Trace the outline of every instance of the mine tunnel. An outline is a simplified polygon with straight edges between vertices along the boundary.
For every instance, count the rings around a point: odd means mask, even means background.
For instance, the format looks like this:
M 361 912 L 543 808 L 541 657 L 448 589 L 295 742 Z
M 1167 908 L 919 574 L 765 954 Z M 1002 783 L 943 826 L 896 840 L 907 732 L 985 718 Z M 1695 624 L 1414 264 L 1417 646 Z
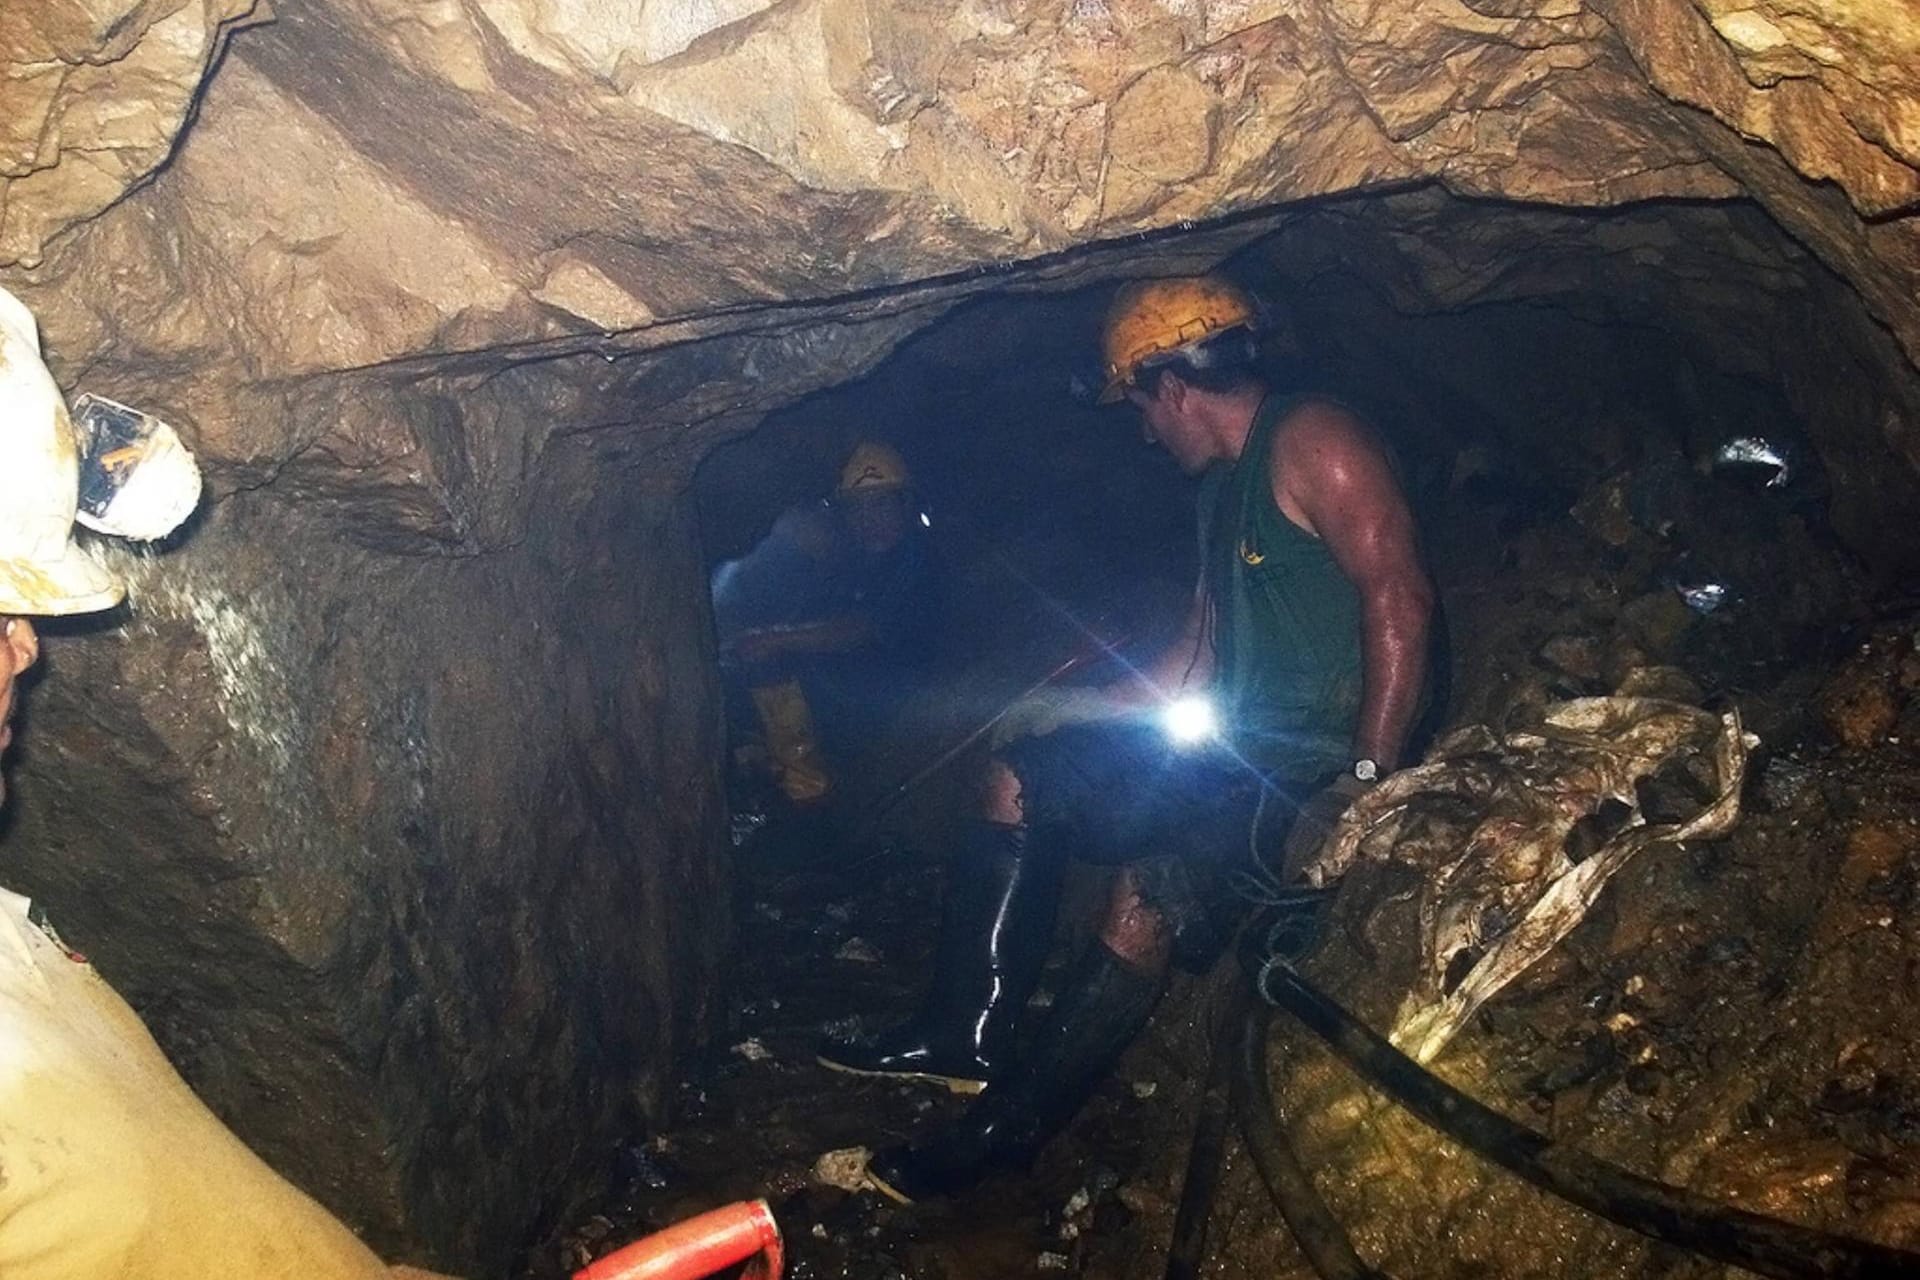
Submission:
M 1920 25 L 1899 3 L 1275 4 L 555 4 L 100 0 L 87 6 L 0 4 L 0 349 L 9 458 L 0 468 L 6 790 L 0 856 L 0 1276 L 569 1277 L 700 1214 L 765 1200 L 791 1275 L 856 1280 L 1375 1274 L 1431 1278 L 1905 1274 L 1920 1248 L 1920 1048 L 1913 1030 L 1920 825 L 1920 129 Z M 1225 582 L 1286 619 L 1325 618 L 1351 734 L 1249 737 L 1258 704 L 1219 693 Z M 862 1073 L 881 1042 L 943 1000 L 997 1031 L 909 1069 Z M 1115 327 L 1180 281 L 1227 310 L 1115 359 Z M 996 939 L 971 997 L 952 975 L 965 917 Z M 1491 1110 L 1470 1133 L 1418 1113 L 1446 1086 Z M 1267 556 L 1316 567 L 1319 589 L 1268 587 Z M 990 1118 L 991 1160 L 940 1165 Z M 1228 492 L 1266 539 L 1220 533 Z M 1044 845 L 1046 894 L 1012 896 Z

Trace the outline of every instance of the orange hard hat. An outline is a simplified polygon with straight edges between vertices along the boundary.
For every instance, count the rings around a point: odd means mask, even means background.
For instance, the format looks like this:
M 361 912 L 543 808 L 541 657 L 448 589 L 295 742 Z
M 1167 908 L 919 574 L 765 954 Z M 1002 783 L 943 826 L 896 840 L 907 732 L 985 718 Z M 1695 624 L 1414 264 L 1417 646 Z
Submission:
M 904 488 L 911 483 L 910 473 L 902 455 L 890 445 L 875 441 L 868 441 L 856 446 L 841 470 L 836 492 L 840 496 L 891 491 Z
M 1106 381 L 1099 403 L 1114 403 L 1134 383 L 1142 364 L 1154 356 L 1173 354 L 1231 329 L 1256 325 L 1256 305 L 1244 290 L 1217 274 L 1149 279 L 1128 283 L 1117 292 L 1106 318 L 1103 337 Z

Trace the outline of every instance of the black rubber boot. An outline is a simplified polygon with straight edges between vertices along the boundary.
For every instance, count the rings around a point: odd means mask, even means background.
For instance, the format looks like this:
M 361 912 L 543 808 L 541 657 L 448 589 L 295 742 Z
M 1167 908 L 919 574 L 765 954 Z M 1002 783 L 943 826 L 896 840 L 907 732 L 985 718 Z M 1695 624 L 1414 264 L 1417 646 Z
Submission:
M 1050 950 L 1064 864 L 1046 850 L 1029 848 L 1029 829 L 974 821 L 966 829 L 952 871 L 932 987 L 920 1011 L 908 1024 L 875 1038 L 830 1037 L 817 1057 L 824 1066 L 851 1074 L 929 1080 L 961 1092 L 979 1092 L 1004 1066 L 1008 1048 Z
M 1037 1039 L 1032 1054 L 1004 1079 L 995 1082 L 952 1128 L 928 1140 L 877 1152 L 870 1161 L 868 1175 L 882 1192 L 904 1203 L 962 1192 L 992 1173 L 1027 1168 L 1043 1146 L 1070 1121 L 1147 1021 L 1162 991 L 1164 974 L 1147 974 L 1128 965 L 1097 941 L 1078 965 Z

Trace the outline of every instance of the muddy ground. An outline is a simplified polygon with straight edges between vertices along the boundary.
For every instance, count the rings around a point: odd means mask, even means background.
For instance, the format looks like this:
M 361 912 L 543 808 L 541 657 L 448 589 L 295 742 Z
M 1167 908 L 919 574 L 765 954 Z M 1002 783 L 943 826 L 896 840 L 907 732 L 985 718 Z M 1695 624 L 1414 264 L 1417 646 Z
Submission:
M 1654 849 L 1623 871 L 1560 950 L 1491 1002 L 1435 1064 L 1441 1075 L 1552 1137 L 1740 1206 L 1912 1248 L 1920 1246 L 1920 1046 L 1912 1016 L 1920 985 L 1920 613 L 1859 581 L 1788 511 L 1744 539 L 1697 533 L 1683 558 L 1667 540 L 1605 527 L 1597 494 L 1586 517 L 1524 520 L 1490 506 L 1434 542 L 1454 633 L 1452 719 L 1502 723 L 1558 698 L 1608 691 L 1632 667 L 1666 665 L 1705 706 L 1738 708 L 1760 736 L 1737 829 L 1722 842 Z M 673 1127 L 635 1140 L 601 1202 L 579 1207 L 529 1261 L 529 1280 L 544 1280 L 619 1242 L 730 1199 L 767 1195 L 788 1235 L 791 1275 L 852 1280 L 956 1280 L 1046 1273 L 1137 1280 L 1160 1276 L 1214 1015 L 1228 975 L 1183 976 L 1115 1076 L 1030 1176 L 1001 1178 L 958 1203 L 908 1209 L 820 1184 L 809 1172 L 824 1151 L 896 1141 L 963 1105 L 937 1090 L 849 1079 L 814 1064 L 821 1025 L 860 1012 L 884 1019 L 912 1008 L 938 919 L 937 832 L 958 797 L 960 766 L 921 790 L 884 822 L 850 832 L 846 820 L 1007 691 L 1076 642 L 1067 627 L 1023 648 L 1008 637 L 855 769 L 839 827 L 761 829 L 740 850 L 737 1027 L 683 1085 Z M 1449 1145 L 1370 1094 L 1284 1018 L 1274 1040 L 1274 1085 L 1292 1139 L 1365 1257 L 1399 1277 L 1687 1277 L 1731 1274 L 1558 1205 Z M 1349 877 L 1309 972 L 1378 1026 L 1411 980 L 1405 870 L 1390 864 Z M 1240 1152 L 1232 1150 L 1217 1206 L 1208 1276 L 1310 1275 Z M 1702 547 L 1740 587 L 1710 611 L 1682 593 L 1703 582 Z M 1146 613 L 1179 599 L 1178 572 L 1150 590 L 1133 583 L 1120 612 Z M 1090 585 L 1074 613 L 1114 612 Z M 1063 955 L 1078 928 L 1071 900 L 1061 930 Z M 1099 888 L 1090 873 L 1075 886 L 1083 905 Z

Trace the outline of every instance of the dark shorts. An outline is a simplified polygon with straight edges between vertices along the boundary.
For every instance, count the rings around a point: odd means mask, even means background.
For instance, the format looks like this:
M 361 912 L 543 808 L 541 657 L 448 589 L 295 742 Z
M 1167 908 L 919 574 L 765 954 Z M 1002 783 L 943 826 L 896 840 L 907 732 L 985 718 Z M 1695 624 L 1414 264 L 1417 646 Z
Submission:
M 1175 934 L 1176 958 L 1191 968 L 1207 965 L 1230 934 L 1239 913 L 1236 886 L 1255 869 L 1252 828 L 1259 813 L 1258 847 L 1269 856 L 1278 846 L 1301 797 L 1297 789 L 1277 787 L 1223 748 L 1175 746 L 1157 726 L 1122 723 L 1066 727 L 1046 736 L 1016 741 L 998 753 L 1019 779 L 1026 817 L 1037 838 L 1073 857 L 1098 864 L 1130 866 L 1144 899 L 1166 917 Z

